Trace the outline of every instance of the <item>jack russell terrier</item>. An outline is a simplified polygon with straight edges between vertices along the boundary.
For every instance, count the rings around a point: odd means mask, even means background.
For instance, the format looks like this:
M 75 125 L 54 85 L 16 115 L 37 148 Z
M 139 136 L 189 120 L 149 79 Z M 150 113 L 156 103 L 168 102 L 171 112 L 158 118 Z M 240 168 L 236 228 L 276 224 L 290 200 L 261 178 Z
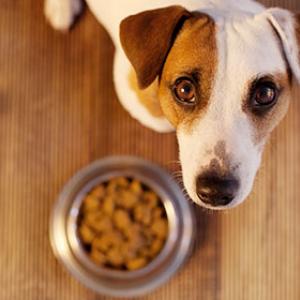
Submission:
M 240 1 L 234 0 L 126 0 L 86 0 L 87 4 L 100 22 L 104 25 L 111 36 L 116 47 L 114 66 L 114 81 L 119 100 L 127 111 L 144 125 L 159 132 L 177 131 L 184 186 L 193 201 L 207 208 L 214 209 L 224 209 L 233 207 L 241 203 L 250 193 L 261 159 L 263 148 L 271 132 L 286 114 L 294 86 L 300 81 L 300 14 L 294 14 L 287 10 L 276 8 L 267 9 L 257 2 L 249 0 Z M 54 28 L 61 30 L 67 30 L 81 10 L 82 4 L 81 0 L 45 0 L 45 14 Z

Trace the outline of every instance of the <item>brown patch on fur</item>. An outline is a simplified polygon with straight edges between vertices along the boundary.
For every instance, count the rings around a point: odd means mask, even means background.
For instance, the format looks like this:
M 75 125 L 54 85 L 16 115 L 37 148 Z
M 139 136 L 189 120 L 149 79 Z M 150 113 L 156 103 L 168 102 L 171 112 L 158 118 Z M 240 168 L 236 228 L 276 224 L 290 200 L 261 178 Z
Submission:
M 237 164 L 233 165 L 231 162 L 230 155 L 226 150 L 226 145 L 225 141 L 219 140 L 214 148 L 214 152 L 217 157 L 212 159 L 209 164 L 203 167 L 202 166 L 201 174 L 206 173 L 210 173 L 215 174 L 219 177 L 223 177 L 224 178 L 232 176 L 240 166 L 242 164 Z
M 158 99 L 158 79 L 157 79 L 149 86 L 145 89 L 141 89 L 139 88 L 137 78 L 135 73 L 133 69 L 132 69 L 129 75 L 129 82 L 130 86 L 138 96 L 138 99 L 153 116 L 157 117 L 161 117 L 164 115 L 161 108 L 160 103 Z
M 208 165 L 202 168 L 201 173 L 202 174 L 207 173 L 207 174 L 211 173 L 212 174 L 216 174 L 218 178 L 219 177 L 224 178 L 228 177 L 231 173 L 231 169 L 229 164 L 225 164 L 223 161 L 221 162 L 220 163 L 218 159 L 212 159 Z
M 194 121 L 200 118 L 208 104 L 212 91 L 217 62 L 216 30 L 214 21 L 208 15 L 200 13 L 194 13 L 193 17 L 185 21 L 181 31 L 178 35 L 168 56 L 162 73 L 159 94 L 162 109 L 168 119 L 175 127 L 184 126 L 185 131 L 191 129 Z M 183 76 L 192 76 L 197 83 L 198 103 L 195 107 L 191 108 L 186 107 L 178 103 L 174 98 L 172 92 L 172 87 L 176 80 Z
M 226 142 L 222 140 L 220 140 L 220 142 L 219 140 L 214 148 L 214 152 L 215 154 L 220 160 L 225 161 L 227 160 L 228 156 L 226 152 Z
M 257 114 L 252 111 L 249 96 L 251 89 L 253 81 L 249 82 L 245 97 L 245 99 L 243 107 L 243 111 L 248 115 L 251 120 L 253 124 L 255 129 L 253 137 L 254 143 L 257 145 L 261 144 L 268 136 L 272 131 L 276 127 L 286 114 L 289 104 L 291 96 L 291 87 L 289 83 L 289 79 L 287 73 L 279 73 L 269 76 L 281 89 L 277 102 L 274 106 L 261 114 Z
M 142 89 L 148 87 L 157 77 L 161 72 L 165 60 L 177 34 L 185 19 L 191 17 L 191 13 L 181 6 L 171 6 L 169 7 L 147 11 L 128 17 L 121 22 L 120 29 L 120 37 L 123 48 L 137 75 L 139 86 Z
M 217 159 L 212 159 L 209 164 L 207 168 L 209 170 L 214 171 L 220 174 L 224 172 L 224 167 L 223 169 L 220 163 Z
M 231 164 L 230 155 L 226 150 L 226 142 L 223 140 L 219 140 L 216 144 L 214 148 L 214 153 L 216 157 L 217 158 L 212 159 L 208 166 L 205 167 L 206 170 L 213 171 L 223 176 L 230 173 L 231 168 Z

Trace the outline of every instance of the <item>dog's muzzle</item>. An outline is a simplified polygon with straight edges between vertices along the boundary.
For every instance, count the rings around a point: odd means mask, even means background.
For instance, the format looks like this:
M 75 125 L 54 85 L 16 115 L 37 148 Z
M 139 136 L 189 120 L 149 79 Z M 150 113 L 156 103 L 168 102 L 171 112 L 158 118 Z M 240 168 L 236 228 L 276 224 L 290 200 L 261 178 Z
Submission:
M 199 198 L 203 203 L 209 205 L 213 207 L 226 206 L 232 202 L 236 196 L 239 189 L 239 181 L 234 177 L 230 175 L 225 176 L 220 174 L 214 173 L 205 172 L 198 176 L 196 183 L 196 191 Z

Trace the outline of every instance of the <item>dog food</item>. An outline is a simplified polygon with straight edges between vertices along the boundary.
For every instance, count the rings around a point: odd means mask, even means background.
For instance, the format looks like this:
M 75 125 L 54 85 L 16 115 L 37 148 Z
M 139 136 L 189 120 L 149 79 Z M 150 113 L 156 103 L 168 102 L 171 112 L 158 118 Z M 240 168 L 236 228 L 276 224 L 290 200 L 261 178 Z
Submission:
M 84 199 L 80 211 L 80 216 L 78 222 L 78 234 L 82 244 L 91 259 L 97 264 L 101 266 L 119 270 L 136 270 L 144 267 L 158 255 L 164 246 L 168 233 L 168 223 L 165 210 L 159 197 L 155 192 L 138 180 L 122 177 L 118 177 L 113 179 L 94 188 Z

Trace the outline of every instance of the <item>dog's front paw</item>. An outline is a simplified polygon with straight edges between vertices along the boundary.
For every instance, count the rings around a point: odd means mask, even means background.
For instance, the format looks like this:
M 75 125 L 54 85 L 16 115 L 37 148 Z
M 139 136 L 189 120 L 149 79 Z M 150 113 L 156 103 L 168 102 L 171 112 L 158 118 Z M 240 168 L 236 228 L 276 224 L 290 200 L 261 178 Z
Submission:
M 47 19 L 54 28 L 58 30 L 65 31 L 69 29 L 73 23 L 75 18 L 81 12 L 82 8 L 82 0 L 45 0 L 44 11 Z

